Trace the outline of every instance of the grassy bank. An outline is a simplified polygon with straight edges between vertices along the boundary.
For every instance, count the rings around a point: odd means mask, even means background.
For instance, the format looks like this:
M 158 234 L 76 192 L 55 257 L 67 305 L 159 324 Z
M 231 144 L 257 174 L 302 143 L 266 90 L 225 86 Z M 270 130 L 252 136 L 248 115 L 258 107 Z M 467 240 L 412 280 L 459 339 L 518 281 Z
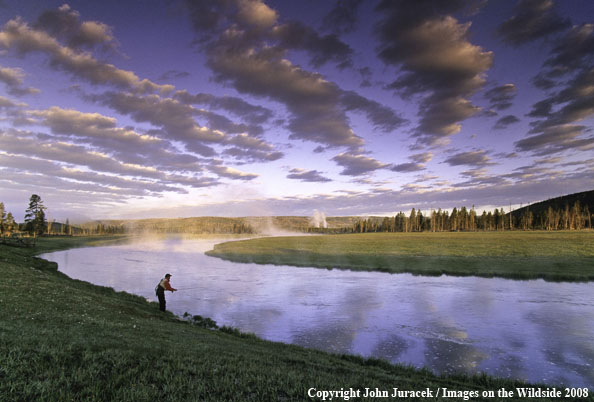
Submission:
M 199 327 L 168 313 L 159 313 L 157 304 L 133 295 L 71 279 L 56 271 L 56 264 L 34 257 L 34 254 L 72 246 L 97 245 L 104 241 L 114 242 L 122 239 L 40 239 L 35 250 L 0 246 L 0 323 L 0 401 L 68 401 L 75 400 L 160 401 L 271 401 L 312 400 L 307 396 L 308 389 L 314 387 L 319 390 L 362 389 L 367 388 L 415 390 L 446 388 L 453 390 L 496 390 L 502 387 L 512 389 L 522 383 L 481 376 L 471 377 L 462 376 L 438 377 L 428 372 L 350 356 L 340 356 Z M 463 400 L 454 397 L 442 400 Z
M 335 268 L 429 275 L 449 274 L 463 276 L 470 275 L 524 279 L 543 278 L 547 280 L 562 280 L 577 281 L 594 280 L 594 231 L 574 232 L 519 232 L 386 233 L 264 238 L 220 244 L 206 254 L 237 262 L 247 262 L 328 268 Z

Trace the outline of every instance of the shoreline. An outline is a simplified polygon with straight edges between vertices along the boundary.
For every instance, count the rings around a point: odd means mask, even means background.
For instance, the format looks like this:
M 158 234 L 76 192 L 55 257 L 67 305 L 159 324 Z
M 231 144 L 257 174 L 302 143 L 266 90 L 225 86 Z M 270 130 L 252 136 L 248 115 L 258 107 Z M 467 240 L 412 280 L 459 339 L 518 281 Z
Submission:
M 171 313 L 163 314 L 159 312 L 155 302 L 147 302 L 144 298 L 70 278 L 56 270 L 55 264 L 34 256 L 40 253 L 66 249 L 66 244 L 43 244 L 39 250 L 0 248 L 3 275 L 16 278 L 11 286 L 1 285 L 0 318 L 8 324 L 1 334 L 2 382 L 0 392 L 13 396 L 15 400 L 46 400 L 84 398 L 134 400 L 152 398 L 166 400 L 171 385 L 181 400 L 209 399 L 214 400 L 275 400 L 280 399 L 309 400 L 307 389 L 338 389 L 346 385 L 363 388 L 422 390 L 428 387 L 484 391 L 527 386 L 525 382 L 479 375 L 436 375 L 426 370 L 395 365 L 382 360 L 335 354 L 254 338 L 249 335 L 205 329 L 180 319 Z M 101 245 L 116 239 L 77 239 L 75 246 Z M 6 320 L 15 315 L 23 318 L 18 320 Z
M 254 239 L 217 244 L 207 255 L 238 263 L 249 263 L 350 270 L 357 271 L 375 271 L 395 274 L 402 273 L 425 276 L 470 276 L 524 280 L 541 279 L 554 282 L 594 282 L 594 233 L 589 231 L 580 233 L 570 232 L 559 233 L 541 232 L 476 233 L 468 232 L 437 233 L 425 232 L 404 234 L 398 233 L 383 234 L 379 233 L 328 235 L 313 237 L 286 237 Z M 567 250 L 566 241 L 571 242 L 573 249 Z

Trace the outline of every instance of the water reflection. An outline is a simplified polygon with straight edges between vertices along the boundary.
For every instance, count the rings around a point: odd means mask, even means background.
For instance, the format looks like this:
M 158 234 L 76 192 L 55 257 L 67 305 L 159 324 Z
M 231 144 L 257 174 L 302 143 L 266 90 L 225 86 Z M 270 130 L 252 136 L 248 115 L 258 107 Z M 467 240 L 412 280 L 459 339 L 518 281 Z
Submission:
M 167 296 L 167 308 L 180 315 L 186 312 L 210 317 L 222 325 L 230 325 L 265 338 L 334 352 L 360 354 L 418 366 L 426 366 L 437 372 L 486 372 L 497 376 L 594 388 L 594 285 L 586 283 L 554 283 L 466 277 L 417 277 L 407 274 L 395 275 L 376 273 L 231 263 L 203 255 L 217 242 L 171 239 L 114 247 L 75 249 L 43 256 L 58 263 L 61 271 L 72 277 L 138 294 L 154 301 L 154 286 L 165 273 L 171 272 L 173 286 L 183 290 Z

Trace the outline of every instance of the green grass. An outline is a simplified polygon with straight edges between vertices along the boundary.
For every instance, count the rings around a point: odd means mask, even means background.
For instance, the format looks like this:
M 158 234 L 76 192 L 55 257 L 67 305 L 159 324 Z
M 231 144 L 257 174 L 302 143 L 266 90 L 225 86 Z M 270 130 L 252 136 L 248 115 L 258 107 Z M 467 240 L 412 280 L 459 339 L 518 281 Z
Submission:
M 511 389 L 523 383 L 484 376 L 435 376 L 428 371 L 396 366 L 380 360 L 330 354 L 294 346 L 260 340 L 229 328 L 219 330 L 203 328 L 209 321 L 197 317 L 194 321 L 203 324 L 194 325 L 171 314 L 158 312 L 158 304 L 136 296 L 72 279 L 56 271 L 56 264 L 33 256 L 38 252 L 45 252 L 71 246 L 99 245 L 123 239 L 119 238 L 40 239 L 35 250 L 0 245 L 0 401 L 277 401 L 308 400 L 307 391 L 311 386 L 321 390 L 335 390 L 343 387 L 417 390 L 442 387 L 457 390 L 496 390 L 502 387 Z
M 252 262 L 257 263 L 390 272 L 395 273 L 405 272 L 423 275 L 438 275 L 445 274 L 463 276 L 503 277 L 521 279 L 543 278 L 547 280 L 585 281 L 594 280 L 594 231 L 570 232 L 517 232 L 403 233 L 378 233 L 314 236 L 281 237 L 263 238 L 219 244 L 206 254 L 237 262 Z

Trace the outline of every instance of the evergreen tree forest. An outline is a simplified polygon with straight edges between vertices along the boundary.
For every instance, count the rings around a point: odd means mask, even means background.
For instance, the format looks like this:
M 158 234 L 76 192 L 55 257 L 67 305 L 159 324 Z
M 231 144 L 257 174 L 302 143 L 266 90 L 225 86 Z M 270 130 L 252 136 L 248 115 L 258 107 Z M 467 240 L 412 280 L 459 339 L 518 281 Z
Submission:
M 376 232 L 421 232 L 425 231 L 436 232 L 459 231 L 495 231 L 518 230 L 573 230 L 592 229 L 594 217 L 588 205 L 582 206 L 578 199 L 572 205 L 566 204 L 558 209 L 550 205 L 545 209 L 533 212 L 529 207 L 522 209 L 519 214 L 517 211 L 506 214 L 503 208 L 477 214 L 474 208 L 469 209 L 465 207 L 455 208 L 450 212 L 441 209 L 432 210 L 427 216 L 413 208 L 408 216 L 402 212 L 393 217 L 386 217 L 382 219 L 372 218 L 357 221 L 353 227 L 353 232 L 357 233 Z
M 0 202 L 0 236 L 23 235 L 38 236 L 107 235 L 131 233 L 194 234 L 238 234 L 294 232 L 327 233 L 410 232 L 489 231 L 532 230 L 543 230 L 547 231 L 592 229 L 594 218 L 594 190 L 580 193 L 576 193 L 532 204 L 506 213 L 503 208 L 499 208 L 477 212 L 474 206 L 470 208 L 464 207 L 447 210 L 438 209 L 424 212 L 414 208 L 407 214 L 401 212 L 391 217 L 370 217 L 365 219 L 349 216 L 324 218 L 324 227 L 315 224 L 310 217 L 292 216 L 230 218 L 220 217 L 203 217 L 164 219 L 114 220 L 93 221 L 75 225 L 70 224 L 68 219 L 63 223 L 47 219 L 46 208 L 38 195 L 32 195 L 25 213 L 25 222 L 20 224 L 16 222 L 11 212 L 6 211 L 4 203 Z

